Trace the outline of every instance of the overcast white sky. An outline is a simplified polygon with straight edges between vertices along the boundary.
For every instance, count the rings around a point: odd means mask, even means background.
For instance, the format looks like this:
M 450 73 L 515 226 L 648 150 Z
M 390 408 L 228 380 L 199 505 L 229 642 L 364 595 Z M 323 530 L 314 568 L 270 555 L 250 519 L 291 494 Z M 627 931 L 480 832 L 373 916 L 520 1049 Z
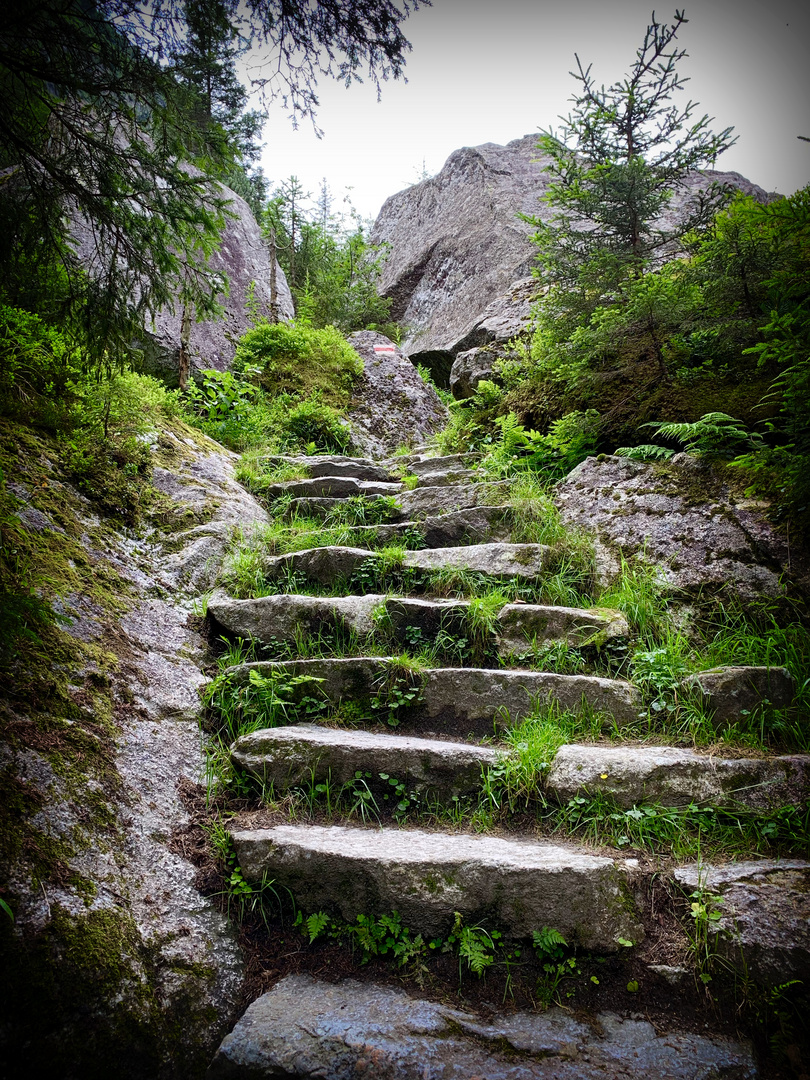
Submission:
M 295 132 L 280 109 L 273 112 L 265 132 L 264 170 L 273 184 L 293 173 L 315 194 L 324 176 L 338 199 L 350 188 L 353 203 L 364 216 L 374 218 L 387 197 L 416 181 L 423 165 L 430 174 L 436 173 L 455 148 L 487 142 L 504 143 L 557 122 L 576 86 L 570 75 L 576 50 L 584 62 L 592 62 L 598 81 L 609 84 L 627 72 L 649 20 L 653 0 L 434 0 L 433 7 L 419 10 L 403 24 L 413 48 L 407 62 L 407 82 L 385 83 L 380 103 L 370 85 L 347 88 L 325 81 L 320 86 L 319 123 L 325 134 L 318 140 L 306 122 Z M 810 145 L 795 136 L 810 135 L 810 3 L 798 0 L 684 0 L 688 22 L 678 39 L 690 54 L 680 69 L 691 78 L 682 94 L 700 102 L 699 113 L 716 117 L 715 131 L 733 124 L 739 142 L 718 160 L 718 168 L 738 171 L 765 188 L 789 194 L 810 181 Z M 675 9 L 656 5 L 659 19 L 670 19 Z

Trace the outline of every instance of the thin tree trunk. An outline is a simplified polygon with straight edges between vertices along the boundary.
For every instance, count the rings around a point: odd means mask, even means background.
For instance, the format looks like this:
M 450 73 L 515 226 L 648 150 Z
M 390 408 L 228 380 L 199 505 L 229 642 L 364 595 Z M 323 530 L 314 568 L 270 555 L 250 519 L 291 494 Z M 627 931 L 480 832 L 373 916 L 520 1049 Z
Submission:
M 270 257 L 270 298 L 271 320 L 274 324 L 279 322 L 279 314 L 277 298 L 277 268 L 276 237 L 275 228 L 269 229 Z
M 180 342 L 179 365 L 179 386 L 182 391 L 186 389 L 190 372 L 190 351 L 189 347 L 191 328 L 191 313 L 188 305 L 184 304 L 182 308 Z

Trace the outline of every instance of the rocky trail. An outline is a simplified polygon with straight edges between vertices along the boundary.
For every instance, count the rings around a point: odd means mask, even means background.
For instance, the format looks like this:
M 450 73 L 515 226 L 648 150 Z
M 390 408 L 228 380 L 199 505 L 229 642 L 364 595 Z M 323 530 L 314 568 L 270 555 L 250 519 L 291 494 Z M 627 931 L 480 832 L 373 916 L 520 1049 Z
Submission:
M 384 986 L 289 976 L 253 1003 L 217 1052 L 208 1076 L 551 1077 L 753 1077 L 759 1075 L 750 1043 L 711 1030 L 678 1030 L 679 998 L 694 999 L 700 981 L 687 947 L 672 964 L 654 903 L 656 885 L 704 907 L 704 946 L 722 956 L 735 977 L 774 987 L 807 977 L 810 966 L 810 864 L 801 860 L 655 861 L 622 848 L 545 838 L 519 813 L 492 831 L 459 818 L 449 826 L 420 827 L 419 816 L 351 813 L 337 801 L 328 823 L 269 820 L 261 806 L 240 811 L 228 827 L 240 873 L 256 889 L 268 881 L 288 894 L 304 917 L 321 913 L 348 923 L 396 912 L 410 932 L 426 941 L 459 926 L 486 927 L 527 948 L 535 933 L 551 927 L 590 958 L 627 954 L 628 1002 L 640 985 L 667 988 L 673 999 L 671 1028 L 648 1022 L 643 1005 L 620 1012 L 606 999 L 587 1017 L 554 1007 L 548 1012 L 491 1011 L 488 1020 Z M 542 705 L 600 716 L 616 733 L 637 722 L 645 707 L 641 689 L 622 678 L 538 670 L 521 658 L 555 643 L 595 647 L 627 640 L 628 624 L 622 612 L 507 601 L 490 615 L 483 646 L 455 664 L 408 668 L 399 651 L 411 643 L 470 633 L 476 601 L 435 596 L 437 574 L 473 574 L 480 583 L 513 584 L 542 578 L 550 556 L 544 544 L 511 543 L 507 485 L 477 482 L 474 455 L 431 457 L 428 452 L 378 461 L 342 457 L 276 460 L 299 469 L 303 478 L 271 485 L 264 496 L 294 512 L 328 516 L 343 499 L 397 497 L 393 523 L 366 527 L 376 540 L 418 536 L 418 548 L 397 551 L 329 545 L 266 558 L 262 566 L 269 595 L 239 600 L 218 589 L 208 601 L 208 616 L 231 638 L 252 642 L 261 657 L 228 670 L 231 686 L 274 685 L 299 723 L 258 724 L 231 745 L 231 763 L 277 800 L 293 789 L 364 791 L 368 804 L 382 805 L 388 783 L 412 806 L 452 807 L 481 792 L 488 773 L 511 753 L 503 738 Z M 630 741 L 615 745 L 599 741 L 559 745 L 541 794 L 552 807 L 602 795 L 641 815 L 636 806 L 770 809 L 807 798 L 810 756 L 724 756 Z M 757 697 L 793 693 L 787 673 L 751 668 L 713 674 L 727 685 L 726 701 L 739 711 Z M 349 655 L 289 658 L 306 635 L 350 637 Z M 382 722 L 371 726 L 354 718 L 369 715 L 370 703 Z M 403 470 L 419 481 L 410 490 L 401 483 Z
M 54 669 L 20 687 L 3 703 L 3 877 L 18 902 L 0 941 L 8 966 L 0 1075 L 109 1075 L 110 1062 L 122 1079 L 224 1077 L 536 1078 L 717 1077 L 793 1080 L 806 1074 L 790 993 L 810 972 L 810 871 L 800 818 L 809 794 L 810 754 L 793 752 L 797 740 L 697 741 L 655 720 L 655 695 L 627 661 L 639 633 L 637 605 L 573 603 L 572 576 L 570 537 L 587 530 L 597 582 L 613 581 L 626 564 L 656 563 L 683 622 L 695 618 L 693 587 L 728 587 L 746 602 L 782 603 L 784 574 L 806 589 L 807 569 L 745 500 L 736 498 L 684 454 L 664 471 L 615 457 L 589 458 L 555 489 L 553 502 L 521 512 L 513 479 L 492 478 L 474 454 L 390 453 L 407 428 L 398 398 L 387 414 L 376 405 L 367 456 L 268 457 L 259 499 L 245 489 L 239 458 L 180 422 L 163 421 L 147 438 L 155 500 L 139 530 L 109 524 L 59 467 L 48 440 L 2 429 L 3 451 L 13 455 L 20 527 L 50 552 L 62 619 Z M 740 663 L 685 673 L 676 689 L 721 730 L 767 707 L 762 723 L 794 724 L 796 681 L 784 668 Z M 419 439 L 442 412 L 408 362 L 388 345 L 373 401 L 382 402 L 389 384 L 420 404 Z M 379 335 L 367 335 L 367 365 L 378 362 Z M 545 531 L 542 506 L 560 519 L 555 534 Z

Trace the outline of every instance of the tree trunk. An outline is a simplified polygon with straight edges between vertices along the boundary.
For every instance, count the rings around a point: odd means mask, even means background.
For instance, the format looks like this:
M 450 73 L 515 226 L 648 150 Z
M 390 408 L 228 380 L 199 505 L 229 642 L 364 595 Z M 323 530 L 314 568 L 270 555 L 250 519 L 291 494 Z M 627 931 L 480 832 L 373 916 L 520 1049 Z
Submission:
M 191 313 L 188 305 L 184 304 L 182 308 L 180 342 L 179 365 L 179 386 L 181 390 L 185 390 L 187 385 L 190 372 L 190 352 L 189 347 L 191 328 Z

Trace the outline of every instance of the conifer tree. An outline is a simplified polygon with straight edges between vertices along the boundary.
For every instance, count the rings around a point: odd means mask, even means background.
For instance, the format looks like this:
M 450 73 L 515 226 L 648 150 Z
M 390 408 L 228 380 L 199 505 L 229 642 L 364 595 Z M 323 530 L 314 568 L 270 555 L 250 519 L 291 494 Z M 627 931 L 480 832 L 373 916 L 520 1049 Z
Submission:
M 597 85 L 591 70 L 576 57 L 577 70 L 571 73 L 579 84 L 572 110 L 559 131 L 542 131 L 538 147 L 547 157 L 547 171 L 552 182 L 543 200 L 557 212 L 548 224 L 535 217 L 525 217 L 535 226 L 541 277 L 551 284 L 558 283 L 593 296 L 610 292 L 675 252 L 678 241 L 688 233 L 708 224 L 729 195 L 723 186 L 709 183 L 696 193 L 684 183 L 691 174 L 709 165 L 734 142 L 731 128 L 712 134 L 708 115 L 695 119 L 695 101 L 678 104 L 673 100 L 687 81 L 677 68 L 687 53 L 676 45 L 677 35 L 687 20 L 678 9 L 670 26 L 656 20 L 654 14 L 628 75 L 607 88 Z M 677 191 L 682 201 L 677 216 L 663 217 Z

